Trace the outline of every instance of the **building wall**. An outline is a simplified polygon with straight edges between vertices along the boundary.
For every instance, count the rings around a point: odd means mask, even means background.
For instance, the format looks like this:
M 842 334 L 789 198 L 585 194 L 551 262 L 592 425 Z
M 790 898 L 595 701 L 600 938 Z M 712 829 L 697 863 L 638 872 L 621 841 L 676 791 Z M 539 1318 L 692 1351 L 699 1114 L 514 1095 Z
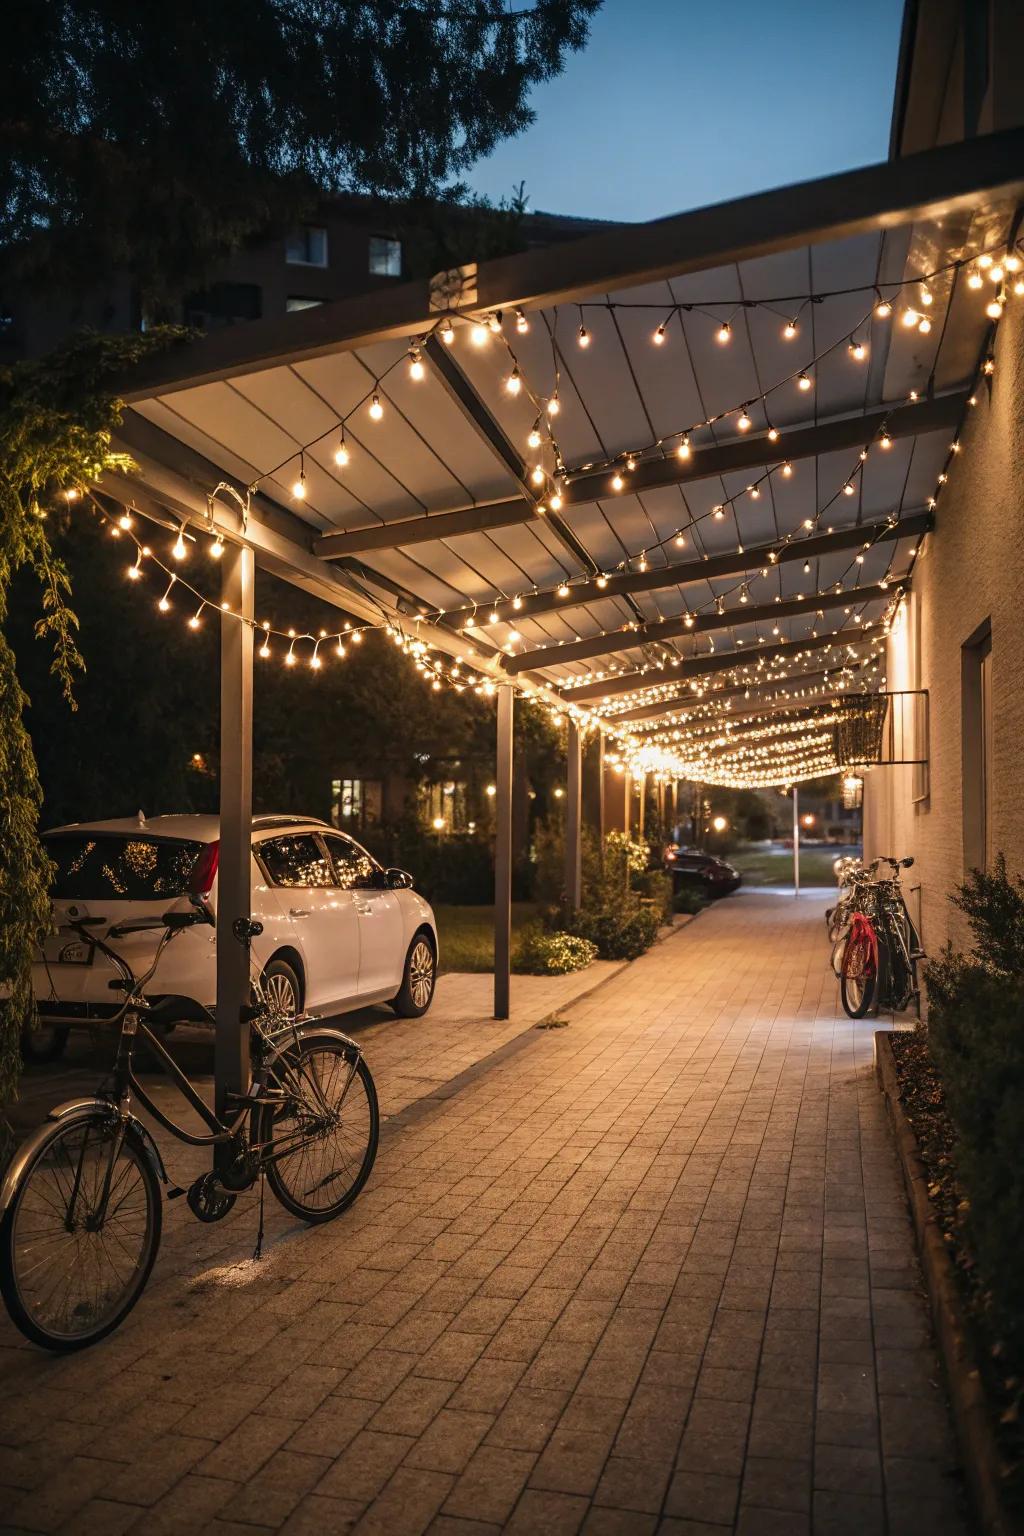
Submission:
M 906 885 L 918 885 L 924 944 L 933 955 L 949 937 L 959 944 L 967 939 L 965 923 L 946 898 L 965 875 L 963 829 L 962 648 L 986 621 L 991 623 L 993 736 L 989 778 L 992 848 L 1004 853 L 1012 872 L 1024 872 L 1024 417 L 1024 304 L 1012 300 L 998 336 L 995 374 L 980 390 L 960 438 L 962 446 L 938 504 L 936 530 L 926 539 L 914 573 L 914 590 L 897 632 L 889 639 L 888 688 L 923 687 L 929 694 L 928 797 L 914 803 L 913 768 L 879 767 L 865 775 L 865 857 L 912 854 L 916 861 Z

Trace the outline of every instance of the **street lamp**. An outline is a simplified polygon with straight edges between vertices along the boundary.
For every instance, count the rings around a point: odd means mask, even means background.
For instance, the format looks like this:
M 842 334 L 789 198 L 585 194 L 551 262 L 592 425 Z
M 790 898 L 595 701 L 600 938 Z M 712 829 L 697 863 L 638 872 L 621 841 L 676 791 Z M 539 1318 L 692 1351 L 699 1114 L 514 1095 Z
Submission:
M 723 815 L 717 815 L 712 820 L 712 828 L 715 832 L 720 833 L 724 832 L 728 826 L 728 821 Z

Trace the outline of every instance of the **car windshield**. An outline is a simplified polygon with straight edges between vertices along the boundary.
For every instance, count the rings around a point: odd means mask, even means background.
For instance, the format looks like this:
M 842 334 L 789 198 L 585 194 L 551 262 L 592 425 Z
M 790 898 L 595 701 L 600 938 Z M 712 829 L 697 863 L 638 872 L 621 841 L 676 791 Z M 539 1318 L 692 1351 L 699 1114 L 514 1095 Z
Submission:
M 47 852 L 56 867 L 50 894 L 56 899 L 97 900 L 163 900 L 188 894 L 190 874 L 205 844 L 196 841 L 101 833 L 97 834 L 58 834 L 44 840 Z

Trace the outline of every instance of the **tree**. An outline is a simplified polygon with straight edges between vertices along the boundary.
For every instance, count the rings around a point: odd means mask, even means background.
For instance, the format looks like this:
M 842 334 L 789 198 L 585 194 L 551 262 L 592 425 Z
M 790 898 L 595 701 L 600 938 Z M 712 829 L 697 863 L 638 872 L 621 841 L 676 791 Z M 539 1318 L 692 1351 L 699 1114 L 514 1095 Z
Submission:
M 350 189 L 400 197 L 431 195 L 505 138 L 522 131 L 533 119 L 528 90 L 560 71 L 566 51 L 581 49 L 600 0 L 539 0 L 510 12 L 504 0 L 357 0 L 226 0 L 200 9 L 181 3 L 122 5 L 110 0 L 25 0 L 8 18 L 0 77 L 0 240 L 8 275 L 86 288 L 101 274 L 126 272 L 147 299 L 158 301 L 202 284 L 212 265 L 252 234 L 294 218 L 318 193 Z

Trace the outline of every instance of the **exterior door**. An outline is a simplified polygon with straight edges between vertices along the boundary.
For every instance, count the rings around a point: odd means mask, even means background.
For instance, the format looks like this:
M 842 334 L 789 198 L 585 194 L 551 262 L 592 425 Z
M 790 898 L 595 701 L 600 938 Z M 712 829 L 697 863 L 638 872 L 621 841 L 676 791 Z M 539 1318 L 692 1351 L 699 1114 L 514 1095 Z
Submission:
M 359 992 L 363 994 L 396 993 L 400 987 L 405 957 L 403 913 L 398 893 L 370 883 L 380 878 L 380 868 L 364 849 L 342 834 L 324 833 L 322 839 L 330 854 L 339 887 L 349 890 L 355 901 L 359 930 Z
M 301 832 L 259 842 L 256 850 L 272 884 L 285 929 L 303 957 L 306 974 L 306 1007 L 327 1007 L 355 998 L 358 990 L 359 954 L 359 928 L 354 892 L 336 887 L 333 870 L 316 835 Z

